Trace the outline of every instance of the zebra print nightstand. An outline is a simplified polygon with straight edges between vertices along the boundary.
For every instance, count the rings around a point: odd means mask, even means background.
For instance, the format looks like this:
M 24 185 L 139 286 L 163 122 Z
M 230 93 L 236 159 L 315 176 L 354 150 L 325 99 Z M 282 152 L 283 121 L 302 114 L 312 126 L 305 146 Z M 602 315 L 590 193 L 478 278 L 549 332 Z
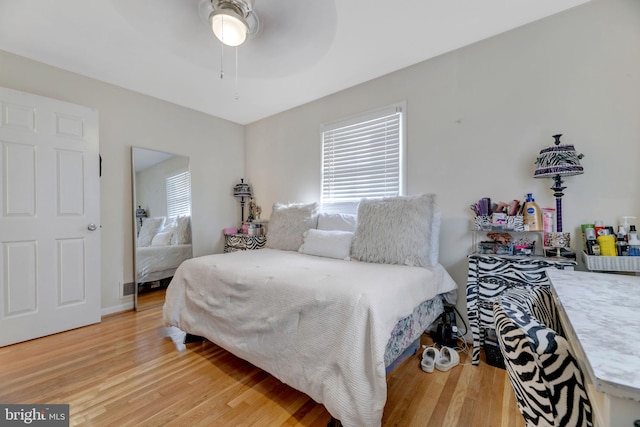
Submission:
M 473 349 L 472 364 L 477 365 L 480 360 L 480 349 L 484 345 L 485 329 L 495 329 L 493 314 L 493 304 L 497 296 L 512 286 L 537 286 L 550 284 L 545 269 L 549 267 L 554 267 L 558 269 L 572 269 L 578 264 L 572 259 L 531 256 L 518 256 L 473 254 L 468 257 L 469 261 L 467 288 L 467 311 L 473 338 Z
M 245 234 L 226 234 L 225 237 L 224 253 L 247 250 L 251 250 L 260 249 L 264 248 L 266 243 L 266 236 L 257 236 Z

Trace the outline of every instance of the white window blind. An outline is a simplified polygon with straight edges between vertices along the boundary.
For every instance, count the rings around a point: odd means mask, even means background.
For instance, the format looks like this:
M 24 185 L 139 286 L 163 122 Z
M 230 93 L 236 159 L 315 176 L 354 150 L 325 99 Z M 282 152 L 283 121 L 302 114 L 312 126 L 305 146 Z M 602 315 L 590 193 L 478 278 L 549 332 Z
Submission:
M 403 194 L 403 160 L 404 144 L 403 107 L 398 105 L 347 121 L 324 126 L 322 133 L 322 180 L 321 203 L 323 211 L 354 211 L 361 198 L 377 198 L 394 196 Z
M 183 215 L 191 215 L 191 183 L 189 170 L 168 176 L 166 179 L 167 215 L 170 218 Z

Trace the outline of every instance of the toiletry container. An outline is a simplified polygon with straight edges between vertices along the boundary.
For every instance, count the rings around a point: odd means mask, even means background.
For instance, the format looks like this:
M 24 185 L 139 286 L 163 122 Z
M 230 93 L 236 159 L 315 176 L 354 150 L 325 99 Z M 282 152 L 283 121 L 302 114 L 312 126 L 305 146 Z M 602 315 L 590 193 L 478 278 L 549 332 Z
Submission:
M 596 236 L 599 236 L 604 235 L 605 231 L 604 233 L 605 228 L 602 220 L 595 220 L 594 222 L 594 226 L 596 234 Z
M 528 193 L 527 198 L 524 205 L 524 219 L 525 230 L 527 227 L 529 231 L 541 231 L 543 226 L 542 219 L 542 213 L 539 207 L 535 202 L 532 196 L 532 193 Z
M 623 221 L 622 227 L 624 227 L 625 234 L 625 238 L 628 242 L 628 233 L 631 229 L 632 226 L 635 230 L 635 225 L 630 224 L 629 219 L 636 219 L 636 217 L 632 216 L 624 216 L 622 217 Z
M 628 256 L 640 256 L 640 239 L 638 239 L 637 231 L 635 229 L 635 225 L 630 226 L 631 229 L 628 234 Z
M 583 248 L 584 251 L 587 252 L 587 240 L 586 229 L 591 228 L 594 234 L 593 235 L 593 240 L 596 240 L 595 230 L 594 228 L 594 224 L 582 224 L 581 227 L 582 238 Z M 594 254 L 589 254 L 592 255 Z
M 628 255 L 628 249 L 627 236 L 625 232 L 624 231 L 624 227 L 620 225 L 619 230 L 619 231 L 617 235 L 616 248 L 618 257 L 619 256 L 624 256 Z
M 593 227 L 589 227 L 585 229 L 586 251 L 588 255 L 594 256 L 598 256 L 601 254 L 599 244 L 598 246 L 595 230 Z
M 544 246 L 549 248 L 550 244 L 549 239 L 549 234 L 555 232 L 555 223 L 556 225 L 555 216 L 555 208 L 542 208 L 542 220 L 544 235 L 543 233 L 544 241 Z
M 616 238 L 612 235 L 601 235 L 597 237 L 597 241 L 600 247 L 600 251 L 602 256 L 617 256 L 616 243 Z

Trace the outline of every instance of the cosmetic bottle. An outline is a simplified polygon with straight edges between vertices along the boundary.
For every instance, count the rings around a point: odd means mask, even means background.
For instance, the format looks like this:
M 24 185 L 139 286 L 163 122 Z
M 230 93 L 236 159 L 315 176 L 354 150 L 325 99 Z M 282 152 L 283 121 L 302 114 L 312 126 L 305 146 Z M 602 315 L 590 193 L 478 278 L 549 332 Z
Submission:
M 624 228 L 620 225 L 619 230 L 619 231 L 617 235 L 616 248 L 618 257 L 619 256 L 627 256 L 628 254 L 628 245 L 626 235 L 626 233 L 624 233 Z
M 587 254 L 593 256 L 600 256 L 600 248 L 597 242 L 596 234 L 594 228 L 590 227 L 585 228 L 585 232 L 586 250 Z
M 631 228 L 628 234 L 628 256 L 640 256 L 640 239 L 638 239 L 637 231 L 635 230 L 635 226 L 631 224 L 630 228 Z
M 532 196 L 532 193 L 528 193 L 527 198 L 524 205 L 524 219 L 525 230 L 527 229 L 530 231 L 541 231 L 543 226 L 542 221 L 542 213 L 539 207 L 535 202 Z
M 600 236 L 605 234 L 604 233 L 605 228 L 602 220 L 595 220 L 594 223 L 595 233 L 596 231 L 596 236 Z
M 600 247 L 600 252 L 602 256 L 617 256 L 616 244 L 616 240 L 614 236 L 608 234 L 606 235 L 601 235 L 597 237 L 597 241 Z
M 628 242 L 628 233 L 631 229 L 632 225 L 635 229 L 635 225 L 633 225 L 629 222 L 629 218 L 634 220 L 637 218 L 633 216 L 624 216 L 622 217 L 623 221 L 622 227 L 624 227 L 625 237 Z

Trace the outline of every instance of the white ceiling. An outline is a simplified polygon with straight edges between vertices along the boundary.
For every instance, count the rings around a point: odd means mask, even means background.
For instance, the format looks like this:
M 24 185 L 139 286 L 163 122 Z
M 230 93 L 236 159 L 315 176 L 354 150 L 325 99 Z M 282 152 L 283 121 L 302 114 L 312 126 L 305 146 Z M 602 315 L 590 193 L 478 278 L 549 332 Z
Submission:
M 255 0 L 254 8 L 263 23 L 260 33 L 238 48 L 238 77 L 236 101 L 235 49 L 226 47 L 221 58 L 221 46 L 198 13 L 199 0 L 0 0 L 0 49 L 242 124 L 246 124 L 288 109 L 578 5 L 590 0 L 314 0 Z M 220 79 L 221 63 L 225 77 Z

